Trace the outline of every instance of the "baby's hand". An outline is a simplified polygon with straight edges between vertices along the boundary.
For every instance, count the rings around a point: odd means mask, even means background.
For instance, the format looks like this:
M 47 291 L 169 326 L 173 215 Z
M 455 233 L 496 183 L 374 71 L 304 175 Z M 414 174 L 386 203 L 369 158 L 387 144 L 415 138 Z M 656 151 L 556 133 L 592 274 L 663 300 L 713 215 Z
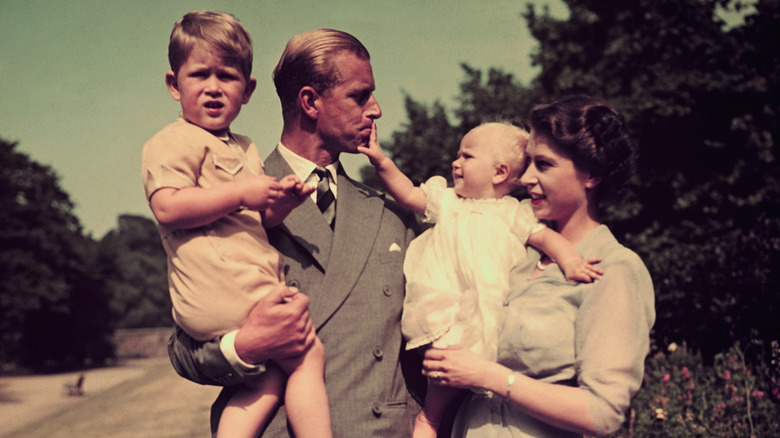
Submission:
M 241 197 L 241 205 L 248 209 L 256 211 L 261 211 L 267 208 L 269 204 L 279 197 L 283 189 L 282 185 L 273 177 L 266 175 L 261 175 L 242 179 L 235 181 L 239 189 Z
M 375 123 L 372 126 L 371 132 L 368 144 L 368 147 L 358 146 L 358 151 L 364 154 L 368 157 L 370 162 L 374 167 L 378 167 L 386 157 L 378 144 L 377 139 L 377 129 Z
M 590 283 L 593 281 L 601 278 L 603 274 L 603 270 L 593 265 L 601 262 L 600 258 L 588 260 L 587 261 L 580 258 L 573 258 L 558 263 L 565 275 L 567 280 L 574 282 L 583 282 Z

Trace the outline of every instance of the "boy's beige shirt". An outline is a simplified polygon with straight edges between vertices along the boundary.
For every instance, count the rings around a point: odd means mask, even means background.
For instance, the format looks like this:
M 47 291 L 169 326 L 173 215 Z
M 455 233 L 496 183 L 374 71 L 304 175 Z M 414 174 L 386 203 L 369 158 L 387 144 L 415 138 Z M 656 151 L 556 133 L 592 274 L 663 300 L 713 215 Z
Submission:
M 197 340 L 210 340 L 238 327 L 257 300 L 283 280 L 281 255 L 269 244 L 260 214 L 255 211 L 240 209 L 206 226 L 190 229 L 174 229 L 157 224 L 168 259 L 169 289 L 173 306 L 173 317 L 177 324 Z M 238 179 L 263 174 L 263 164 L 256 146 L 248 137 L 229 133 L 222 139 L 180 117 L 177 121 L 165 127 L 147 142 L 142 152 L 142 178 L 147 200 L 160 188 L 210 187 Z

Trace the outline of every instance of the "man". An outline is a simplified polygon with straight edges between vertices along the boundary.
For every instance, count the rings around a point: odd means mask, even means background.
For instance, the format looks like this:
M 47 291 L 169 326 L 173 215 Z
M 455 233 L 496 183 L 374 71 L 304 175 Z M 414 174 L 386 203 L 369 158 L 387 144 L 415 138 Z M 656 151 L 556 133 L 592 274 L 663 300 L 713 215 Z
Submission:
M 375 87 L 368 51 L 355 37 L 340 31 L 319 29 L 295 36 L 289 42 L 273 74 L 285 121 L 280 143 L 265 161 L 265 173 L 278 178 L 291 173 L 318 187 L 312 199 L 294 210 L 278 227 L 268 230 L 269 241 L 284 256 L 287 285 L 304 293 L 281 287 L 257 304 L 239 330 L 209 342 L 196 342 L 177 327 L 169 343 L 170 359 L 181 376 L 200 383 L 226 386 L 244 382 L 263 372 L 266 361 L 298 355 L 313 341 L 315 329 L 325 348 L 325 379 L 331 410 L 334 437 L 409 437 L 413 420 L 420 408 L 411 397 L 404 377 L 413 380 L 421 378 L 415 364 L 401 358 L 404 352 L 400 323 L 404 292 L 402 262 L 408 243 L 416 235 L 417 223 L 413 214 L 376 191 L 350 179 L 337 162 L 341 153 L 357 153 L 357 147 L 367 145 L 373 122 L 382 115 L 373 93 Z M 290 435 L 282 406 L 262 436 L 283 437 Z M 212 409 L 212 430 L 231 391 L 226 387 Z

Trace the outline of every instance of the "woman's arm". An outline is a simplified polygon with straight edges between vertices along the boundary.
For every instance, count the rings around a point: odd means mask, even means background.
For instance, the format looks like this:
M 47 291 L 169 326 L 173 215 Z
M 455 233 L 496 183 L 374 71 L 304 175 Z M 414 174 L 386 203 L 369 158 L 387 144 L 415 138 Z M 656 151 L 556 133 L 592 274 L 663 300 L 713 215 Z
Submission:
M 433 383 L 460 388 L 488 390 L 500 397 L 509 396 L 508 402 L 532 416 L 559 428 L 585 434 L 595 434 L 585 392 L 579 388 L 542 382 L 515 372 L 500 364 L 489 361 L 465 348 L 456 349 L 429 349 L 425 354 L 425 358 L 423 362 L 424 374 L 433 379 Z M 514 376 L 514 382 L 510 385 L 510 376 Z

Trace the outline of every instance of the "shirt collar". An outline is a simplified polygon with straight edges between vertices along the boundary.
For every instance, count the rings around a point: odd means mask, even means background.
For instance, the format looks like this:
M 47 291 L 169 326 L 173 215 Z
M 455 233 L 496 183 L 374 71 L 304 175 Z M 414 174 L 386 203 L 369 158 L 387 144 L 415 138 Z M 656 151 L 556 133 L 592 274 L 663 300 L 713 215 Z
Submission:
M 277 147 L 280 153 L 296 175 L 304 182 L 309 179 L 313 171 L 317 166 L 316 164 L 292 151 L 286 147 L 280 142 Z M 325 167 L 329 172 L 335 185 L 337 182 L 338 169 L 340 164 L 337 161 L 326 166 Z
M 232 134 L 228 128 L 223 130 L 217 131 L 211 131 L 201 127 L 201 128 L 210 133 L 220 140 L 226 143 L 235 142 Z M 190 121 L 184 117 L 183 113 L 179 113 L 179 117 L 186 122 L 195 126 L 199 126 Z

